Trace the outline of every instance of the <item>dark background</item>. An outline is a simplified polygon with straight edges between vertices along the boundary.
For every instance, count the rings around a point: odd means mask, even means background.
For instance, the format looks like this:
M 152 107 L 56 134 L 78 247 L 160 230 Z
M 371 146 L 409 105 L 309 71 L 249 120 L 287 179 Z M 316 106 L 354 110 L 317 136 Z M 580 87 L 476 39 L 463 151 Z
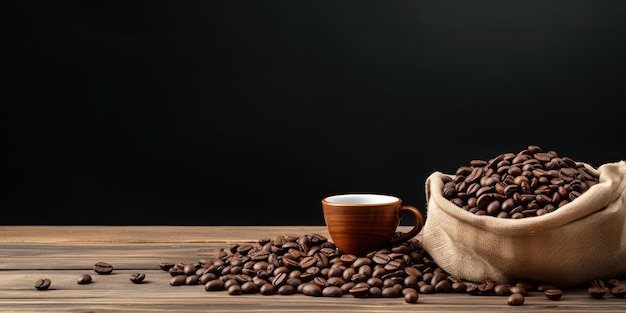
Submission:
M 1 224 L 99 224 L 258 225 L 324 225 L 319 199 L 326 195 L 347 192 L 374 192 L 394 194 L 425 210 L 424 182 L 432 171 L 452 172 L 472 159 L 488 159 L 504 152 L 518 152 L 532 144 L 595 166 L 626 159 L 625 128 L 621 104 L 625 103 L 626 63 L 626 2 L 620 1 L 157 1 L 10 1 L 2 3 L 11 18 L 4 20 L 2 57 L 3 87 L 3 187 L 0 199 Z

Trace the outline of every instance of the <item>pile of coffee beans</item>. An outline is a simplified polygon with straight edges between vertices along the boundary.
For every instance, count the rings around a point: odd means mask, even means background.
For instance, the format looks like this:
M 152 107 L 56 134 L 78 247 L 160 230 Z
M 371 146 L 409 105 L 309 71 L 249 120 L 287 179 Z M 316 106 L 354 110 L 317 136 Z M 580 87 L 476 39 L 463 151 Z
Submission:
M 331 241 L 319 234 L 297 236 L 285 235 L 272 238 L 260 239 L 255 243 L 236 244 L 219 250 L 211 257 L 191 262 L 163 262 L 158 266 L 171 275 L 170 286 L 203 285 L 206 292 L 224 291 L 231 295 L 255 294 L 268 295 L 287 295 L 300 294 L 315 297 L 341 297 L 345 295 L 361 298 L 403 298 L 406 303 L 417 303 L 421 294 L 448 293 L 461 293 L 478 296 L 506 296 L 508 305 L 522 305 L 529 292 L 543 292 L 546 298 L 555 301 L 561 299 L 562 291 L 555 286 L 544 284 L 537 285 L 526 282 L 518 282 L 514 285 L 502 284 L 489 280 L 482 283 L 468 282 L 448 274 L 434 262 L 422 247 L 420 241 L 415 238 L 389 248 L 371 252 L 364 257 L 341 253 Z M 616 297 L 626 294 L 626 286 L 618 280 L 610 280 L 608 284 Z M 590 295 L 597 298 L 598 289 L 590 289 Z
M 543 215 L 554 211 L 578 197 L 592 186 L 600 182 L 597 174 L 587 169 L 582 162 L 577 162 L 568 157 L 561 157 L 554 151 L 543 152 L 540 146 L 532 145 L 517 153 L 507 153 L 501 154 L 489 160 L 472 160 L 468 166 L 462 166 L 457 169 L 454 178 L 448 177 L 444 180 L 443 195 L 457 206 L 477 215 L 485 215 L 503 218 L 523 218 Z
M 170 286 L 196 284 L 203 284 L 206 291 L 227 291 L 230 295 L 250 294 L 275 295 L 289 295 L 298 293 L 309 296 L 338 297 L 349 295 L 360 298 L 371 297 L 399 298 L 403 297 L 408 304 L 418 302 L 418 293 L 451 292 L 465 292 L 465 286 L 461 281 L 446 274 L 432 261 L 415 238 L 398 245 L 370 253 L 366 257 L 343 253 L 330 241 L 324 236 L 316 234 L 297 236 L 277 236 L 273 238 L 261 239 L 251 244 L 237 244 L 227 249 L 220 249 L 213 257 L 193 262 L 175 264 L 170 262 L 161 263 L 160 267 L 171 275 Z

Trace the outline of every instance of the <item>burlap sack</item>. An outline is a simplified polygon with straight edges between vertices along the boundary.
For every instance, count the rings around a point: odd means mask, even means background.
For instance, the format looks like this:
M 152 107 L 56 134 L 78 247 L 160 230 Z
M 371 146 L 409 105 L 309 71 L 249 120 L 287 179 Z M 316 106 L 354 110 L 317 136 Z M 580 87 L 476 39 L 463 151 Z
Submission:
M 423 247 L 438 265 L 450 274 L 469 281 L 480 282 L 492 279 L 500 283 L 512 283 L 523 281 L 552 284 L 562 287 L 581 286 L 595 279 L 623 278 L 626 274 L 626 161 L 601 165 L 598 169 L 586 166 L 599 174 L 599 183 L 591 187 L 579 197 L 554 212 L 540 216 L 517 219 L 508 219 L 475 215 L 453 204 L 442 195 L 444 173 L 433 172 L 426 181 L 427 210 L 425 224 L 420 234 Z

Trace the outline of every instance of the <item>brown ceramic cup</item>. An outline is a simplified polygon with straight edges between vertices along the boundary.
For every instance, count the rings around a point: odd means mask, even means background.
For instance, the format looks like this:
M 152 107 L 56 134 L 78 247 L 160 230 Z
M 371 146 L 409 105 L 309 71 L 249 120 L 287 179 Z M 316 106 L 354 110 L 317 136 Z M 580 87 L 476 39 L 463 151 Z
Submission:
M 374 251 L 407 241 L 417 235 L 424 223 L 424 219 L 420 211 L 414 207 L 403 205 L 401 199 L 394 196 L 378 194 L 343 194 L 330 196 L 322 198 L 322 206 L 325 222 L 330 235 L 337 248 L 344 253 L 362 256 Z M 405 215 L 412 215 L 414 227 L 409 231 L 398 236 L 394 237 L 400 220 Z

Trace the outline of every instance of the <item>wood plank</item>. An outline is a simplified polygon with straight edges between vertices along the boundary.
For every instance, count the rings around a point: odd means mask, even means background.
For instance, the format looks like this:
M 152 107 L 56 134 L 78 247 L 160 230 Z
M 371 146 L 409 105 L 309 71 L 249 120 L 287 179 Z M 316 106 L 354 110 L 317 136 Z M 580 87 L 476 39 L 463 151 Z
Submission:
M 338 298 L 310 297 L 298 294 L 289 296 L 274 295 L 270 296 L 252 295 L 231 296 L 224 291 L 207 293 L 201 285 L 169 286 L 170 275 L 157 266 L 162 262 L 184 262 L 195 261 L 212 256 L 215 252 L 241 242 L 254 242 L 258 239 L 290 234 L 295 235 L 318 233 L 328 236 L 324 227 L 236 227 L 138 226 L 2 226 L 0 230 L 0 312 L 157 312 L 174 311 L 197 312 L 373 312 L 439 312 L 446 311 L 497 312 L 508 310 L 550 312 L 622 312 L 626 310 L 626 299 L 608 295 L 601 300 L 591 298 L 584 289 L 567 289 L 560 301 L 551 301 L 538 292 L 531 292 L 523 306 L 511 307 L 506 304 L 506 297 L 488 296 L 471 296 L 467 294 L 421 294 L 417 304 L 406 304 L 402 298 L 359 299 L 348 295 Z M 111 275 L 97 275 L 91 268 L 98 261 L 106 261 L 115 267 Z M 45 276 L 53 281 L 50 290 L 39 291 L 34 288 L 34 281 Z M 128 277 L 138 270 L 146 274 L 146 281 L 142 284 L 133 284 Z M 75 283 L 78 276 L 86 273 L 92 275 L 94 282 L 86 286 Z
M 297 235 L 318 233 L 330 238 L 326 226 L 208 226 L 58 226 L 54 225 L 48 226 L 12 226 L 0 226 L 0 234 L 1 242 L 20 242 L 37 243 L 66 242 L 96 242 L 119 243 L 162 243 L 166 242 L 177 243 L 204 243 L 217 242 L 221 243 L 240 242 L 253 242 L 263 238 L 269 238 L 282 235 Z M 401 226 L 399 230 L 406 231 L 407 227 Z
M 128 270 L 118 271 L 110 275 L 93 275 L 94 283 L 86 285 L 78 285 L 75 280 L 83 272 L 71 270 L 43 270 L 41 271 L 13 271 L 3 272 L 0 282 L 0 310 L 18 310 L 65 311 L 69 308 L 79 308 L 83 310 L 119 312 L 146 310 L 166 311 L 170 310 L 191 311 L 240 312 L 246 311 L 275 312 L 308 312 L 321 311 L 348 312 L 387 312 L 430 311 L 434 312 L 449 311 L 492 312 L 507 310 L 506 297 L 488 296 L 472 296 L 465 294 L 422 294 L 418 304 L 406 304 L 402 298 L 357 299 L 349 295 L 338 298 L 310 297 L 298 294 L 289 296 L 274 295 L 270 296 L 250 295 L 230 296 L 225 291 L 213 292 L 206 292 L 201 285 L 187 286 L 169 286 L 170 275 L 157 269 L 146 271 L 146 282 L 142 284 L 133 284 L 128 278 L 133 271 Z M 571 312 L 592 310 L 597 311 L 623 311 L 626 307 L 626 299 L 610 297 L 600 300 L 590 298 L 583 289 L 566 291 L 562 299 L 558 301 L 548 300 L 538 292 L 531 293 L 527 298 L 523 308 L 546 312 L 565 311 Z M 45 276 L 52 280 L 51 289 L 44 291 L 34 289 L 34 280 Z

